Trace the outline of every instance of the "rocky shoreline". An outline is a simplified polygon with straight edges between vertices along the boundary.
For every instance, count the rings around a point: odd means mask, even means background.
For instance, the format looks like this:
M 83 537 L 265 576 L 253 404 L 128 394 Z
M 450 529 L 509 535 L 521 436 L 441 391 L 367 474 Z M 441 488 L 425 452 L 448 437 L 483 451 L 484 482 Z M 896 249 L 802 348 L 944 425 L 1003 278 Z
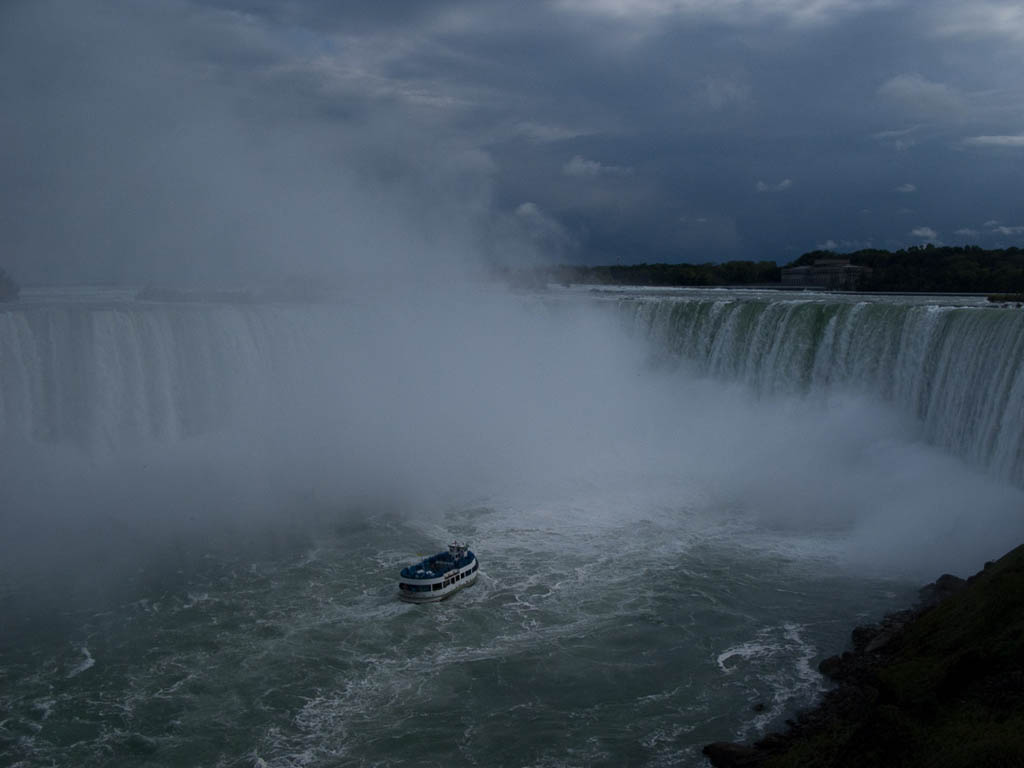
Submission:
M 951 768 L 1024 766 L 1024 549 L 1022 545 L 966 580 L 947 574 L 921 589 L 916 607 L 890 614 L 877 623 L 855 628 L 851 634 L 852 649 L 822 661 L 818 670 L 837 684 L 816 707 L 788 720 L 786 732 L 769 734 L 752 744 L 721 742 L 706 745 L 703 751 L 715 768 L 780 768 L 786 766 L 944 766 Z

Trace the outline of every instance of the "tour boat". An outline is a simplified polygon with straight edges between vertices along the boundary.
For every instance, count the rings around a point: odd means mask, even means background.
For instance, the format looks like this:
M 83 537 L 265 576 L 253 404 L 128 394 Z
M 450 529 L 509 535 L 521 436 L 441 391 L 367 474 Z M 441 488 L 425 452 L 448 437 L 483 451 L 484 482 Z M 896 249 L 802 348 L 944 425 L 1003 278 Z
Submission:
M 473 552 L 469 550 L 468 545 L 454 542 L 448 546 L 448 551 L 439 553 L 402 569 L 400 574 L 399 597 L 404 601 L 417 603 L 430 602 L 442 600 L 461 588 L 473 584 L 477 578 L 478 562 Z

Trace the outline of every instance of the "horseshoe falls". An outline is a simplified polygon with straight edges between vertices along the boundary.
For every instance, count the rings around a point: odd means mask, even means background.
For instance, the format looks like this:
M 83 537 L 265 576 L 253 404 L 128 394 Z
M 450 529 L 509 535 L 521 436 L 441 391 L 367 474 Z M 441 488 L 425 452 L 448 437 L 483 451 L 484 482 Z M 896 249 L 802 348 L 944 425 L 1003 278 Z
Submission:
M 850 296 L 733 291 L 553 291 L 526 296 L 463 286 L 357 295 L 321 304 L 137 301 L 133 291 L 75 288 L 28 291 L 0 310 L 0 766 L 701 766 L 704 742 L 756 736 L 815 701 L 823 689 L 816 662 L 844 648 L 852 626 L 912 603 L 918 586 L 947 570 L 965 575 L 1024 540 L 1024 313 L 967 298 Z M 481 563 L 478 582 L 441 603 L 414 606 L 397 600 L 397 573 L 455 538 L 468 540 Z
M 665 354 L 693 362 L 701 373 L 725 380 L 741 381 L 759 394 L 780 393 L 820 396 L 839 389 L 854 390 L 893 404 L 920 422 L 924 439 L 1018 484 L 1024 483 L 1024 314 L 1016 310 L 926 303 L 919 300 L 782 300 L 630 299 L 623 302 L 634 311 L 636 327 L 655 341 Z

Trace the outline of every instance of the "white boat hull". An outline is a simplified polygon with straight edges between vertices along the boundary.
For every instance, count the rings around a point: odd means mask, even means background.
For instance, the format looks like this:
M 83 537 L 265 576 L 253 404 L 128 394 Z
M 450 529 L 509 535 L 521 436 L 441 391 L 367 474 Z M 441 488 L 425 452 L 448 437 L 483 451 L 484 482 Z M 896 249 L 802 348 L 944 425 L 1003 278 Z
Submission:
M 474 584 L 478 576 L 478 563 L 474 557 L 471 562 L 461 568 L 434 579 L 403 579 L 399 584 L 399 596 L 403 601 L 413 603 L 424 603 L 441 601 L 463 588 Z

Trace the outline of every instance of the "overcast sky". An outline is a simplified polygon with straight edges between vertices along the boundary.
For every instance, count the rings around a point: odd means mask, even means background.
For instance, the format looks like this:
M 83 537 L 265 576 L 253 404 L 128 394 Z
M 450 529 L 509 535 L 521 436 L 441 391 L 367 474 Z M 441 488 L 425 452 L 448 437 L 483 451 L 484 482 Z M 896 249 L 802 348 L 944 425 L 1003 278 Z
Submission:
M 1017 0 L 598 0 L 427 2 L 423 0 L 135 0 L 5 0 L 0 12 L 0 265 L 26 280 L 131 280 L 382 268 L 421 268 L 470 263 L 713 261 L 736 258 L 789 260 L 813 248 L 900 247 L 922 243 L 1024 244 L 1024 6 Z

